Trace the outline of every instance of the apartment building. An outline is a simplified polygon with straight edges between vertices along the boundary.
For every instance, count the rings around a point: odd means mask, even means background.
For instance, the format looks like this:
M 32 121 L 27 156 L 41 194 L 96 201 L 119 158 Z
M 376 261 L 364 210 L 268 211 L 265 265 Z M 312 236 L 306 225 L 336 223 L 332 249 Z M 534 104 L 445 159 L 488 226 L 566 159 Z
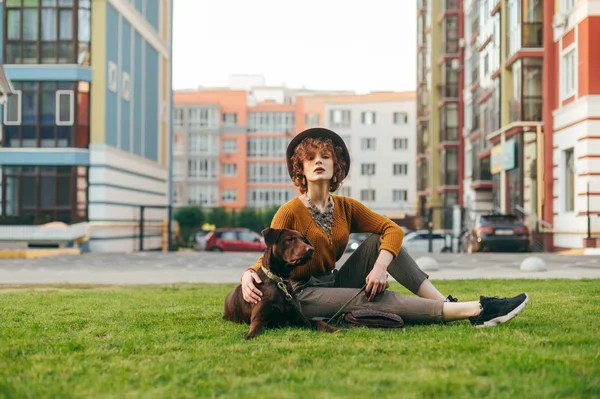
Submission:
M 452 208 L 457 205 L 462 205 L 463 165 L 463 121 L 462 80 L 463 70 L 463 2 L 459 0 L 418 0 L 417 7 L 417 176 L 418 213 L 423 219 L 428 217 L 428 210 L 433 209 L 433 228 L 452 228 Z
M 558 248 L 577 248 L 595 246 L 594 240 L 587 240 L 588 235 L 596 238 L 600 229 L 600 172 L 600 79 L 600 49 L 598 42 L 600 35 L 600 0 L 560 0 L 555 3 L 556 9 L 551 7 L 553 2 L 544 2 L 544 26 L 549 28 L 544 33 L 545 40 L 544 79 L 543 95 L 544 101 L 544 126 L 552 126 L 552 136 L 544 135 L 547 142 L 545 155 L 553 161 L 544 164 L 544 173 L 554 178 L 545 180 L 546 195 L 544 219 L 551 220 L 554 228 L 554 245 Z
M 89 248 L 93 251 L 131 251 L 138 248 L 139 237 L 136 231 L 140 218 L 140 205 L 148 206 L 144 218 L 148 221 L 162 221 L 168 217 L 169 187 L 171 91 L 171 30 L 172 0 L 83 0 L 75 1 L 7 0 L 0 5 L 0 19 L 4 26 L 0 52 L 5 71 L 15 91 L 2 108 L 3 119 L 0 134 L 0 224 L 33 225 L 56 221 L 67 223 L 91 223 Z M 145 235 L 144 247 L 160 248 L 161 238 L 159 233 Z
M 355 96 L 354 102 L 333 101 L 325 103 L 325 126 L 337 132 L 344 139 L 351 155 L 352 162 L 350 172 L 339 190 L 340 194 L 358 199 L 377 212 L 392 218 L 399 218 L 404 214 L 414 215 L 416 211 L 416 165 L 415 158 L 416 144 L 414 139 L 416 122 L 415 113 L 415 93 L 397 93 L 384 99 L 378 99 L 378 94 Z
M 364 171 L 357 169 L 355 181 L 349 177 L 340 190 L 341 194 L 366 199 L 371 206 L 385 213 L 401 212 L 414 213 L 414 137 L 414 93 L 376 93 L 357 95 L 346 92 L 321 92 L 304 89 L 298 90 L 284 87 L 252 86 L 257 83 L 264 83 L 254 77 L 234 80 L 233 89 L 225 88 L 175 92 L 174 127 L 173 201 L 175 205 L 196 204 L 206 207 L 222 206 L 233 209 L 278 206 L 293 198 L 298 192 L 290 181 L 285 160 L 285 153 L 288 143 L 295 134 L 309 127 L 326 126 L 338 132 L 347 139 L 353 158 L 353 168 L 360 168 L 362 163 L 369 178 L 360 177 Z M 360 144 L 372 147 L 367 152 L 372 157 L 361 163 Z M 192 124 L 190 117 L 199 112 L 209 118 L 200 124 Z M 195 151 L 194 140 L 203 140 L 202 153 Z

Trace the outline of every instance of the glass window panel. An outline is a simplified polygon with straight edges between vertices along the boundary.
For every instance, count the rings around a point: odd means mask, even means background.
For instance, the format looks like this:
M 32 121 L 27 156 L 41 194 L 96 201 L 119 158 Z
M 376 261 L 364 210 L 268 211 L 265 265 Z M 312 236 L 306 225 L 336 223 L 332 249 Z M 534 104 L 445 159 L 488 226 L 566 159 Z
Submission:
M 41 64 L 52 64 L 56 63 L 56 55 L 57 51 L 56 46 L 56 42 L 52 41 L 48 42 L 41 42 Z
M 72 167 L 70 166 L 58 166 L 56 169 L 56 173 L 63 175 L 70 175 L 72 171 Z
M 4 143 L 4 147 L 19 147 L 20 145 L 20 127 L 18 126 L 4 126 L 4 136 L 5 134 Z
M 5 112 L 4 119 L 5 123 L 14 123 L 21 124 L 21 117 L 19 107 L 19 102 L 21 98 L 21 93 L 16 93 L 18 94 L 8 96 L 6 105 L 4 111 Z
M 59 6 L 67 6 L 65 7 L 73 6 L 74 4 L 74 0 L 59 0 Z
M 57 147 L 70 147 L 72 142 L 72 127 L 70 126 L 60 126 L 56 129 L 58 129 L 58 138 Z
M 41 118 L 40 122 L 43 124 L 55 124 L 55 111 L 56 107 L 55 102 L 55 96 L 56 98 L 55 92 L 41 92 Z
M 38 8 L 27 8 L 23 10 L 23 40 L 38 40 Z
M 82 7 L 89 8 L 91 7 L 91 0 L 79 0 L 79 8 L 84 8 Z
M 58 118 L 56 122 L 58 124 L 73 125 L 73 92 L 57 92 L 58 102 Z
M 23 0 L 23 6 L 26 7 L 36 7 L 38 4 L 38 0 Z
M 55 190 L 55 177 L 52 175 L 49 176 L 40 176 L 40 207 L 52 207 L 56 205 Z
M 37 120 L 37 92 L 27 91 L 21 92 L 22 100 L 22 118 L 23 124 L 36 124 Z
M 59 42 L 59 46 L 58 53 L 59 56 L 58 63 L 73 63 L 74 61 L 74 46 L 73 42 Z
M 42 0 L 42 6 L 56 7 L 57 5 L 57 0 Z
M 7 10 L 7 40 L 19 40 L 21 35 L 21 10 Z
M 61 176 L 57 178 L 57 186 L 58 190 L 57 195 L 57 206 L 71 206 L 71 176 Z
M 21 4 L 21 0 L 7 0 L 6 2 L 6 6 L 9 7 L 19 7 Z
M 73 29 L 72 10 L 60 10 L 60 14 L 59 16 L 60 20 L 59 35 L 59 39 L 64 40 L 71 40 L 73 37 Z
M 75 88 L 75 84 L 74 82 L 64 81 L 60 81 L 56 83 L 59 90 L 72 90 Z
M 62 210 L 56 212 L 56 220 L 60 222 L 62 222 L 66 224 L 70 224 L 72 221 L 71 211 L 69 210 Z
M 42 28 L 41 37 L 42 41 L 53 41 L 57 39 L 57 10 L 55 9 L 43 8 L 41 12 L 42 24 Z
M 38 63 L 38 42 L 24 42 L 22 45 L 22 64 L 34 64 Z
M 19 42 L 7 42 L 6 45 L 6 51 L 5 49 L 6 56 L 4 60 L 5 63 L 8 64 L 20 63 L 20 51 L 21 47 Z
M 55 130 L 56 129 L 54 125 L 50 125 L 52 126 L 41 126 L 40 131 L 40 146 L 43 147 L 55 147 L 56 143 L 55 138 L 56 135 Z
M 36 176 L 21 176 L 21 204 L 23 208 L 31 208 L 35 207 L 37 195 L 36 190 Z
M 24 147 L 36 147 L 37 145 L 36 134 L 36 127 L 35 125 L 33 126 L 22 126 L 21 129 L 22 141 L 21 146 Z
M 91 11 L 88 9 L 78 9 L 78 41 L 89 42 L 91 39 Z

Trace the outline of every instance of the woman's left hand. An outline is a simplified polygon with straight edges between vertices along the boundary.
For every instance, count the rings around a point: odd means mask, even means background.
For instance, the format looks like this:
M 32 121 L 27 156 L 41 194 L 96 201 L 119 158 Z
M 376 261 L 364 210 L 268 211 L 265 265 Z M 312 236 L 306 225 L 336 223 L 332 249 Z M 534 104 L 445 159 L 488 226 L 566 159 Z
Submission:
M 376 264 L 366 278 L 366 283 L 365 294 L 370 302 L 373 300 L 376 294 L 384 291 L 387 287 L 387 276 L 388 278 L 387 268 L 380 266 Z

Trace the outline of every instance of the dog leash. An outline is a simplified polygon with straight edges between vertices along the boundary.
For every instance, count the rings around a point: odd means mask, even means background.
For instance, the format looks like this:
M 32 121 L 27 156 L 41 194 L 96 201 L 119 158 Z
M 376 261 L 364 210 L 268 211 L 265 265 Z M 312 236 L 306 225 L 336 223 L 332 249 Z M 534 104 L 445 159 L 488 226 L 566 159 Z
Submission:
M 328 324 L 333 321 L 335 322 L 338 317 L 349 303 L 353 300 L 366 289 L 366 282 L 365 285 L 352 297 L 346 302 L 345 302 L 339 310 L 328 320 L 326 324 Z M 337 321 L 336 324 L 338 324 Z

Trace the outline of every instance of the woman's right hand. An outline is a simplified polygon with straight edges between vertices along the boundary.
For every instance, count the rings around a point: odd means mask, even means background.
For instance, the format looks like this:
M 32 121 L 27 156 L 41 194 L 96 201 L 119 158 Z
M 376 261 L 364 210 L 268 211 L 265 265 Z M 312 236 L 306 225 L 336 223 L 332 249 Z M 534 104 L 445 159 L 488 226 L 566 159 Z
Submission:
M 243 296 L 244 300 L 250 303 L 256 304 L 261 300 L 262 292 L 254 285 L 263 283 L 257 273 L 251 270 L 248 270 L 243 274 L 241 283 Z

